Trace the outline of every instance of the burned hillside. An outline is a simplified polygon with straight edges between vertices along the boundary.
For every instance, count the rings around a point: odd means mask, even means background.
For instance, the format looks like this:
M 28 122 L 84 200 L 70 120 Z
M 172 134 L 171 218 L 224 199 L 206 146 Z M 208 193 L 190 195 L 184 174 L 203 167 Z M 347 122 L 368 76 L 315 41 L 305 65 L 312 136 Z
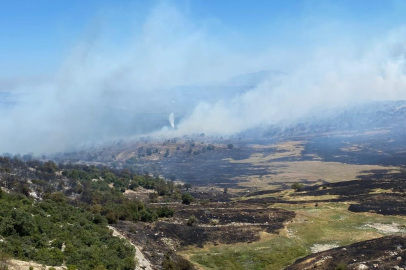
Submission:
M 315 269 L 319 270 L 342 269 L 392 269 L 400 269 L 405 267 L 406 263 L 405 259 L 406 255 L 406 248 L 405 250 L 406 240 L 404 237 L 396 236 L 390 236 L 388 237 L 380 238 L 357 243 L 351 245 L 340 247 L 307 256 L 298 260 L 292 265 L 284 269 L 287 270 L 304 270 Z

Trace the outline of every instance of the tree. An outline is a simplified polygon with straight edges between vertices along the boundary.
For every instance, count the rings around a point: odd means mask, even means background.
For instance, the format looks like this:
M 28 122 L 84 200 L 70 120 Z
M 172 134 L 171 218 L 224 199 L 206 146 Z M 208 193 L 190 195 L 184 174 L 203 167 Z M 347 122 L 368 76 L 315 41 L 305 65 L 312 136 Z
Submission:
M 186 193 L 182 195 L 182 203 L 188 205 L 192 202 L 194 201 L 194 197 L 190 194 L 188 193 Z
M 115 212 L 111 211 L 106 214 L 106 218 L 109 224 L 114 224 L 118 222 L 118 217 Z
M 66 202 L 67 199 L 65 195 L 61 192 L 55 192 L 51 194 L 48 196 L 48 200 L 49 199 L 55 202 L 62 203 Z
M 58 167 L 54 162 L 50 161 L 49 161 L 44 163 L 41 169 L 45 172 L 50 173 L 55 173 L 58 169 Z
M 233 149 L 234 147 L 235 146 L 231 143 L 226 146 L 230 149 Z
M 102 210 L 102 205 L 98 204 L 93 204 L 95 205 L 90 206 L 89 210 L 94 214 L 97 214 L 101 212 Z
M 183 189 L 184 188 L 188 191 L 192 186 L 190 183 L 186 183 L 183 185 Z
M 169 189 L 167 183 L 162 179 L 158 179 L 157 183 L 156 188 L 155 188 L 159 195 L 161 196 L 165 195 L 169 193 Z
M 24 211 L 19 210 L 17 209 L 13 209 L 11 213 L 11 218 L 12 216 L 14 230 L 21 236 L 28 236 L 34 233 L 34 220 L 30 214 Z

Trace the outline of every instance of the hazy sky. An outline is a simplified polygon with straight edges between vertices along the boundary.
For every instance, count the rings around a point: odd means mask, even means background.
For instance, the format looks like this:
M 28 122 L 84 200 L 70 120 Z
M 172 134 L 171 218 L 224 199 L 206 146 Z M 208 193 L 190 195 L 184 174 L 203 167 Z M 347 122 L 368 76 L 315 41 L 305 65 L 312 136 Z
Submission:
M 30 152 L 39 153 L 71 150 L 97 142 L 145 132 L 145 126 L 151 122 L 145 113 L 155 114 L 159 123 L 153 130 L 171 136 L 204 132 L 208 134 L 234 134 L 254 127 L 275 124 L 288 125 L 307 115 L 314 114 L 324 109 L 334 109 L 356 102 L 406 99 L 406 0 L 351 0 L 331 1 L 325 0 L 267 1 L 207 0 L 151 1 L 61 0 L 2 0 L 0 4 L 0 127 L 0 152 Z M 262 70 L 283 71 L 283 78 L 266 78 L 242 92 L 235 89 L 217 90 L 228 94 L 214 99 L 216 93 L 199 87 L 227 81 L 230 77 L 257 72 Z M 174 111 L 177 130 L 168 129 L 167 116 Z M 195 86 L 193 94 L 178 91 L 179 86 Z M 183 118 L 177 118 L 179 112 L 183 113 Z M 1 93 L 8 91 L 14 94 Z
M 93 34 L 97 36 L 99 29 L 103 29 L 104 40 L 106 48 L 117 46 L 134 38 L 141 30 L 141 24 L 157 4 L 168 3 L 176 7 L 187 17 L 188 21 L 198 27 L 207 27 L 209 35 L 227 44 L 228 48 L 240 52 L 247 53 L 270 48 L 291 48 L 318 45 L 324 43 L 335 42 L 343 37 L 338 32 L 348 32 L 347 39 L 354 41 L 367 37 L 373 37 L 382 32 L 403 24 L 406 20 L 406 2 L 401 0 L 347 0 L 333 1 L 297 0 L 283 1 L 261 0 L 251 1 L 235 0 L 141 1 L 117 0 L 113 1 L 101 0 L 37 0 L 2 0 L 0 6 L 0 78 L 40 76 L 53 73 L 78 41 Z M 319 37 L 317 32 L 322 32 Z

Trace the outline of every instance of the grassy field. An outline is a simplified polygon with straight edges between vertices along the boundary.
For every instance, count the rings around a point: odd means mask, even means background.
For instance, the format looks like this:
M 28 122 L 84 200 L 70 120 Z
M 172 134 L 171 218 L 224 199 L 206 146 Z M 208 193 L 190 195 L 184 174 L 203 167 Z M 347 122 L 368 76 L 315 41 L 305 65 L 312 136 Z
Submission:
M 290 205 L 273 205 L 275 206 L 295 211 L 297 215 L 294 220 L 281 230 L 279 235 L 265 235 L 260 241 L 256 243 L 209 247 L 187 251 L 183 254 L 189 258 L 201 269 L 282 269 L 296 260 L 315 251 L 349 244 L 390 234 L 399 234 L 405 232 L 406 218 L 402 217 L 385 216 L 369 213 L 354 213 L 347 210 L 348 205 L 343 203 L 321 203 L 317 207 L 312 204 Z
M 308 161 L 294 161 L 292 162 L 273 162 L 257 164 L 252 164 L 256 166 L 266 166 L 270 173 L 261 176 L 255 175 L 234 177 L 234 179 L 241 182 L 238 184 L 242 187 L 247 187 L 266 188 L 270 185 L 280 183 L 291 183 L 296 182 L 299 180 L 305 180 L 315 182 L 322 180 L 333 183 L 342 181 L 355 180 L 359 176 L 370 174 L 364 171 L 379 170 L 391 170 L 392 173 L 399 172 L 399 168 L 392 166 L 366 165 L 361 165 L 347 164 L 336 162 Z
M 317 156 L 313 156 L 313 160 L 299 161 L 277 161 L 281 158 L 294 157 L 299 158 L 304 148 L 305 141 L 289 141 L 270 145 L 251 145 L 254 153 L 249 158 L 239 160 L 227 159 L 230 163 L 243 164 L 249 164 L 258 168 L 263 167 L 267 168 L 268 174 L 256 175 L 243 175 L 232 178 L 240 182 L 238 186 L 246 188 L 253 188 L 251 187 L 266 189 L 272 184 L 297 182 L 299 180 L 305 180 L 315 182 L 322 180 L 329 182 L 334 182 L 351 180 L 355 180 L 359 176 L 369 174 L 364 171 L 379 170 L 390 170 L 393 172 L 399 172 L 399 167 L 392 166 L 366 165 L 349 164 L 337 162 L 325 162 L 320 160 Z M 272 148 L 278 150 L 274 153 L 266 154 L 260 151 L 267 148 Z

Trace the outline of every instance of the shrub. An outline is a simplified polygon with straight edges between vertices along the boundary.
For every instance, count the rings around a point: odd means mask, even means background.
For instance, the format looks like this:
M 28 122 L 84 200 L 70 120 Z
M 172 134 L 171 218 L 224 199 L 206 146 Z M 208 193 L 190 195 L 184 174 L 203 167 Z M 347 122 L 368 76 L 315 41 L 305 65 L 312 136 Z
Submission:
M 208 149 L 210 151 L 215 149 L 215 146 L 213 144 L 209 144 L 207 147 L 207 151 Z
M 198 221 L 198 219 L 193 215 L 191 216 L 190 216 L 186 224 L 188 226 L 194 226 Z
M 301 183 L 296 183 L 292 184 L 292 189 L 296 190 L 294 191 L 299 191 L 303 189 L 304 187 L 305 186 Z
M 136 157 L 132 157 L 126 160 L 126 162 L 127 164 L 132 165 L 136 163 L 137 162 L 137 158 Z
M 343 263 L 339 263 L 334 269 L 335 270 L 347 270 L 347 264 Z
M 210 224 L 214 226 L 218 225 L 219 221 L 218 219 L 211 219 L 210 222 Z
M 172 217 L 174 213 L 174 210 L 166 206 L 162 207 L 157 210 L 158 217 Z
M 182 203 L 188 205 L 192 202 L 194 201 L 194 197 L 190 194 L 188 193 L 186 193 L 182 195 Z
M 48 197 L 48 199 L 52 200 L 59 203 L 63 203 L 67 200 L 65 196 L 62 192 L 55 192 L 51 194 Z
M 90 206 L 89 210 L 94 214 L 97 214 L 101 212 L 102 210 L 102 206 L 99 204 L 93 204 L 95 205 Z
M 106 215 L 106 218 L 109 224 L 114 224 L 118 222 L 118 217 L 115 212 L 111 211 L 110 213 L 109 211 Z
M 156 212 L 148 209 L 146 211 L 145 209 L 141 211 L 140 212 L 141 221 L 146 222 L 152 222 L 157 220 L 158 218 L 158 216 Z
M 159 194 L 154 192 L 155 193 L 150 193 L 149 196 L 149 201 L 152 203 L 156 203 L 158 202 Z

